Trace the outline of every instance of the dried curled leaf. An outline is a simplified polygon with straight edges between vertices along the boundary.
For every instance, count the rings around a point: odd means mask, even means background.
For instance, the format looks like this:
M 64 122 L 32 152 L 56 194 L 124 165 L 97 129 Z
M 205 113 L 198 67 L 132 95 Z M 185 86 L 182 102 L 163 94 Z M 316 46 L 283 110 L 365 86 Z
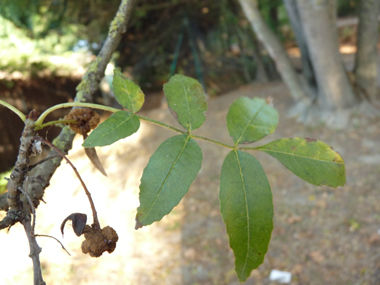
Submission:
M 105 176 L 107 176 L 107 174 L 101 162 L 100 161 L 95 149 L 96 148 L 85 148 L 85 152 L 87 156 L 95 167 Z
M 105 176 L 107 177 L 107 174 L 96 152 L 95 148 L 85 148 L 85 152 L 87 156 L 95 167 Z M 87 137 L 87 133 L 83 133 L 83 137 L 85 141 L 86 140 L 88 136 Z
M 80 236 L 83 232 L 86 225 L 87 220 L 87 216 L 86 214 L 78 213 L 74 213 L 70 215 L 65 219 L 64 220 L 61 225 L 61 229 L 62 237 L 64 234 L 64 227 L 67 221 L 70 220 L 72 221 L 72 226 L 74 231 L 77 236 Z
M 97 228 L 86 225 L 84 232 L 85 239 L 81 246 L 82 252 L 86 254 L 87 252 L 92 257 L 99 257 L 106 251 L 112 253 L 116 247 L 116 243 L 118 240 L 118 236 L 115 230 L 111 227 L 107 226 L 100 230 Z
M 74 120 L 77 122 L 75 123 L 70 123 L 68 124 L 73 131 L 79 134 L 88 133 L 91 129 L 95 129 L 99 123 L 100 121 L 100 115 L 91 109 L 87 108 L 81 108 L 79 109 L 75 109 L 71 110 L 69 114 L 65 116 L 64 120 Z

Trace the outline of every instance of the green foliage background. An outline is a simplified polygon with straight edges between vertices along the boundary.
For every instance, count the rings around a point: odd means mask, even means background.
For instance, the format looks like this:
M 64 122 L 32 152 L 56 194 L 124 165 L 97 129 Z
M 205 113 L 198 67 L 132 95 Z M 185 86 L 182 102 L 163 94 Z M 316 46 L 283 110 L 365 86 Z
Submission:
M 128 26 L 128 31 L 118 49 L 116 64 L 123 68 L 130 67 L 133 71 L 134 79 L 144 89 L 161 89 L 163 83 L 167 81 L 172 69 L 177 73 L 190 75 L 201 81 L 205 78 L 209 94 L 216 94 L 228 88 L 251 81 L 254 77 L 256 68 L 252 52 L 256 48 L 255 37 L 243 15 L 238 2 L 234 0 L 223 0 L 219 1 L 209 0 L 200 1 L 194 0 L 142 0 L 137 3 Z M 82 1 L 66 0 L 3 0 L 0 6 L 0 50 L 0 69 L 7 72 L 19 71 L 33 75 L 42 70 L 56 71 L 63 70 L 67 75 L 76 68 L 70 68 L 72 64 L 64 64 L 65 59 L 78 52 L 88 52 L 96 54 L 104 40 L 111 20 L 120 3 L 118 0 L 86 0 Z M 259 1 L 260 9 L 269 26 L 285 41 L 293 40 L 289 32 L 286 12 L 282 0 L 274 1 Z M 338 0 L 338 15 L 343 17 L 355 14 L 359 0 Z M 270 58 L 263 54 L 268 70 L 274 70 Z M 58 63 L 50 58 L 52 56 L 60 56 L 64 59 Z M 183 25 L 185 19 L 189 20 L 189 30 L 185 29 Z M 177 54 L 175 50 L 181 36 L 183 39 Z M 239 45 L 240 53 L 235 55 L 232 48 Z M 77 45 L 80 39 L 82 43 L 82 49 Z M 229 87 L 224 82 L 229 82 Z

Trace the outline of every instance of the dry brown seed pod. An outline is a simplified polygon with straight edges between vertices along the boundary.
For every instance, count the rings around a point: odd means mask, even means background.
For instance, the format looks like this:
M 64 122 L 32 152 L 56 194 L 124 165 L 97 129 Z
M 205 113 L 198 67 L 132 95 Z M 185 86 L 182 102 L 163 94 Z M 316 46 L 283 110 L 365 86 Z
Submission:
M 76 123 L 70 123 L 68 124 L 73 131 L 79 134 L 88 133 L 91 129 L 95 129 L 99 123 L 100 121 L 100 115 L 91 109 L 87 108 L 81 108 L 79 109 L 75 109 L 71 110 L 69 114 L 65 116 L 64 120 L 76 120 Z
M 83 253 L 88 253 L 92 257 L 99 257 L 106 251 L 112 253 L 116 247 L 116 243 L 118 240 L 118 235 L 114 229 L 108 226 L 104 227 L 101 231 L 88 225 L 87 224 L 84 230 L 85 241 L 83 241 L 81 248 Z

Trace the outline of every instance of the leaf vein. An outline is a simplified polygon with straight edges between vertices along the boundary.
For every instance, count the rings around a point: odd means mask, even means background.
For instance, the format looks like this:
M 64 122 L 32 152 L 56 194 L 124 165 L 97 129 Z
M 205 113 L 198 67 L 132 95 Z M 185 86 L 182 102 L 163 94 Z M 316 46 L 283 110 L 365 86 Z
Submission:
M 294 156 L 302 158 L 307 159 L 318 161 L 326 163 L 341 164 L 345 164 L 342 162 L 336 162 L 330 161 L 319 159 L 312 158 L 310 157 L 297 154 L 292 154 L 288 152 L 284 152 L 268 149 L 262 148 L 258 150 L 263 150 L 264 152 L 271 153 L 275 153 L 282 154 L 290 156 Z
M 188 112 L 189 122 L 189 131 L 193 130 L 192 129 L 191 115 L 188 96 L 187 91 L 183 82 L 181 80 L 180 82 L 183 88 L 185 95 L 186 99 L 186 103 Z
M 106 136 L 113 131 L 117 129 L 130 120 L 133 116 L 129 116 L 128 118 L 124 120 L 119 124 L 115 126 L 116 127 L 110 129 L 106 132 L 99 136 L 97 139 L 98 140 Z
M 249 210 L 247 198 L 247 195 L 245 186 L 244 179 L 240 162 L 238 154 L 239 153 L 235 150 L 236 157 L 239 168 L 240 175 L 241 177 L 242 185 L 244 193 L 245 202 L 247 219 L 247 229 L 248 227 L 247 234 L 247 250 L 243 268 L 243 272 L 245 271 L 247 264 L 250 247 L 250 227 Z
M 257 117 L 261 110 L 266 104 L 263 104 L 252 117 L 253 118 L 248 118 L 248 122 L 244 128 L 244 129 L 241 134 L 237 141 L 236 140 L 236 145 L 238 145 L 240 140 L 241 140 L 242 137 L 246 130 L 253 120 Z

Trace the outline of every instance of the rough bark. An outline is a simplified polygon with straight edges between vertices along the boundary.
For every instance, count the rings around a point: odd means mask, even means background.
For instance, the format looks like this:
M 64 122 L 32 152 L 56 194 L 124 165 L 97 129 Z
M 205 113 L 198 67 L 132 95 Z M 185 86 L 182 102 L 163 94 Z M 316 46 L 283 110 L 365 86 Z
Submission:
M 21 223 L 23 224 L 28 240 L 30 249 L 30 253 L 29 256 L 32 260 L 33 264 L 33 267 L 34 285 L 44 285 L 46 284 L 43 279 L 42 274 L 41 265 L 40 261 L 39 256 L 42 250 L 37 243 L 36 238 L 33 232 L 33 227 L 32 229 L 31 221 L 29 217 L 28 217 L 24 219 L 23 219 Z
M 29 158 L 32 154 L 34 146 L 33 141 L 33 137 L 35 136 L 34 123 L 35 118 L 29 118 L 36 115 L 36 111 L 32 111 L 29 116 L 25 121 L 25 126 L 20 139 L 20 144 L 19 151 L 16 163 L 14 168 L 11 173 L 7 187 L 7 201 L 9 208 L 6 216 L 0 223 L 0 229 L 8 228 L 20 221 L 31 212 L 27 210 L 23 206 L 20 200 L 20 195 L 21 193 L 19 189 L 23 187 L 23 184 L 26 179 L 26 177 L 30 160 Z
M 355 67 L 354 71 L 357 90 L 364 98 L 372 100 L 376 98 L 377 88 L 376 82 L 377 74 L 377 44 L 379 36 L 379 32 L 378 18 L 380 7 L 380 0 L 360 0 L 359 19 L 359 24 L 357 34 L 357 51 L 355 61 Z
M 257 36 L 269 53 L 269 54 L 276 64 L 277 69 L 281 76 L 283 80 L 289 89 L 291 93 L 292 98 L 297 101 L 307 98 L 302 88 L 297 75 L 294 69 L 286 52 L 277 38 L 269 28 L 264 21 L 258 9 L 257 0 L 239 0 L 241 7 L 250 23 Z
M 332 21 L 332 11 L 334 4 L 326 0 L 316 1 L 309 1 L 297 0 L 298 8 L 301 18 L 316 77 L 318 88 L 318 96 L 319 102 L 324 109 L 334 110 L 352 107 L 357 103 L 357 99 L 352 89 L 342 62 L 338 47 L 336 23 Z

